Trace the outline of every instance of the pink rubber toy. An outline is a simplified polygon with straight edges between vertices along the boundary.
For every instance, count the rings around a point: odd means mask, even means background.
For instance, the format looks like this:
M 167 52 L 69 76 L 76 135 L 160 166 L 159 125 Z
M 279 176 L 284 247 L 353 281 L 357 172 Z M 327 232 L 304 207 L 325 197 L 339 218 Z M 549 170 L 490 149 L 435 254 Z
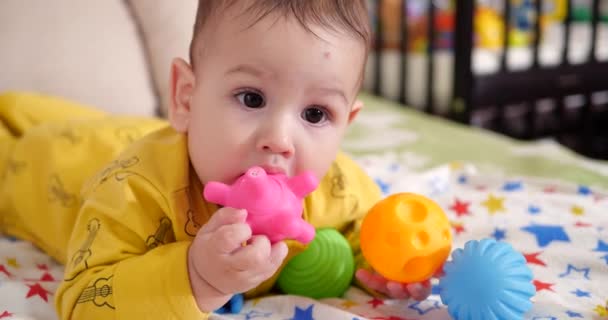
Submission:
M 210 202 L 229 207 L 248 210 L 247 223 L 251 226 L 253 235 L 266 235 L 272 243 L 287 239 L 295 239 L 307 245 L 315 237 L 315 228 L 302 219 L 303 205 L 303 198 L 317 188 L 318 180 L 310 171 L 289 179 L 285 174 L 267 174 L 263 168 L 255 166 L 249 169 L 231 185 L 218 182 L 210 182 L 206 184 L 203 193 L 204 198 Z

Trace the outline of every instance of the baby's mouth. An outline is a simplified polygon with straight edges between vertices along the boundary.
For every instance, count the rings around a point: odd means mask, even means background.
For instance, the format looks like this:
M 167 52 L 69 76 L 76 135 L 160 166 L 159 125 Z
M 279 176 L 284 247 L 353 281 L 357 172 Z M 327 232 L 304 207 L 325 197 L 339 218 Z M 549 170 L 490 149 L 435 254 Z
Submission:
M 286 172 L 284 168 L 278 166 L 268 165 L 261 165 L 259 166 L 265 170 L 267 174 L 281 174 L 286 175 Z

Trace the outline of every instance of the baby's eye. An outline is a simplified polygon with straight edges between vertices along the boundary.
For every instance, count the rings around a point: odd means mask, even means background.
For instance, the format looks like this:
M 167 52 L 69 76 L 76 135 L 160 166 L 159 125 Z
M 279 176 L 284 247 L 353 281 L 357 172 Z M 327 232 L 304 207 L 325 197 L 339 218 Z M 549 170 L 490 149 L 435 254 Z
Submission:
M 302 114 L 302 118 L 310 123 L 314 124 L 318 124 L 322 122 L 327 120 L 328 116 L 325 110 L 322 109 L 318 107 L 309 107 L 304 110 Z
M 260 108 L 264 107 L 265 104 L 264 97 L 260 94 L 256 92 L 252 91 L 247 91 L 236 94 L 236 98 L 240 101 L 239 102 L 249 108 Z

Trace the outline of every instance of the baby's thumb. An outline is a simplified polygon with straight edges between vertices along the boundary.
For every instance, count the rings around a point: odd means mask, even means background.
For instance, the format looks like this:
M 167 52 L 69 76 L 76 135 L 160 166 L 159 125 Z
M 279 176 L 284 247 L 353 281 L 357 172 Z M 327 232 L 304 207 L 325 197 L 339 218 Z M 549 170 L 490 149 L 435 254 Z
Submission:
M 225 207 L 218 210 L 214 213 L 210 219 L 201 229 L 203 232 L 207 233 L 212 232 L 220 228 L 221 226 L 245 222 L 247 215 L 247 211 L 243 209 L 236 209 L 228 207 Z
M 288 252 L 288 248 L 285 242 L 281 241 L 279 242 L 274 244 L 271 248 L 270 262 L 277 270 L 280 265 L 281 265 L 283 261 L 286 257 Z

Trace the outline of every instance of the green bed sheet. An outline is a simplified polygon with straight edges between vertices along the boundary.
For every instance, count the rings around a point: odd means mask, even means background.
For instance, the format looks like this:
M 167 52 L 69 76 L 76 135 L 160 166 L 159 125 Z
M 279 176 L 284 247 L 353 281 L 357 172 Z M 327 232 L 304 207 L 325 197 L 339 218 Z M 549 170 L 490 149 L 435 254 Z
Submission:
M 399 158 L 400 162 L 415 170 L 423 170 L 448 163 L 472 164 L 484 172 L 513 176 L 529 176 L 564 180 L 578 184 L 608 189 L 608 162 L 588 159 L 577 154 L 551 140 L 542 140 L 531 142 L 518 141 L 486 130 L 466 126 L 437 117 L 431 116 L 419 111 L 364 92 L 359 98 L 365 103 L 365 107 L 351 126 L 344 141 L 343 149 L 356 157 L 380 155 L 389 155 Z

